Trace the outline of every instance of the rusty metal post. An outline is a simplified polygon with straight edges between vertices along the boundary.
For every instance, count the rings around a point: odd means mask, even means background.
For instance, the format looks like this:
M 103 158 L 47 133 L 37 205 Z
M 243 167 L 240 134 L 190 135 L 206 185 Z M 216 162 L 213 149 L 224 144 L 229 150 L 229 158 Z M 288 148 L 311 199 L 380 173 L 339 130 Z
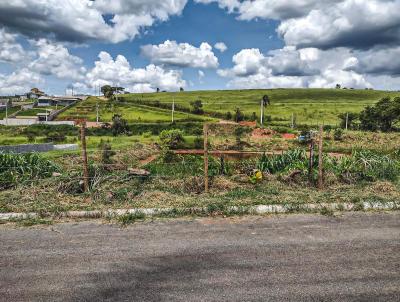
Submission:
M 318 171 L 318 187 L 319 189 L 323 189 L 324 185 L 324 182 L 323 177 L 324 179 L 323 170 L 323 127 L 324 126 L 320 125 L 319 134 L 319 151 L 318 149 L 319 154 Z
M 84 179 L 83 177 L 84 185 L 84 191 L 87 192 L 89 191 L 89 182 L 88 163 L 87 155 L 86 136 L 86 123 L 84 120 L 81 124 L 81 139 L 82 153 L 83 167 Z
M 208 169 L 208 125 L 209 124 L 205 123 L 203 128 L 204 142 L 204 179 L 205 189 L 205 193 L 208 193 L 209 189 Z

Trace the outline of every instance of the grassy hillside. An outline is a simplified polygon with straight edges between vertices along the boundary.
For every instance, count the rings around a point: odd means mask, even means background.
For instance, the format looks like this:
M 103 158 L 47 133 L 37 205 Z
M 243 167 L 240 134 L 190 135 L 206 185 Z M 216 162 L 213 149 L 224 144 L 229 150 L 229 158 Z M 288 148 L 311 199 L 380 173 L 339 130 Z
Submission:
M 290 121 L 292 113 L 296 115 L 297 124 L 314 124 L 321 123 L 335 125 L 338 121 L 337 115 L 343 112 L 360 112 L 365 106 L 375 103 L 381 98 L 387 96 L 400 96 L 400 92 L 395 92 L 364 90 L 310 89 L 272 89 L 268 90 L 242 90 L 220 91 L 204 91 L 165 93 L 130 94 L 119 97 L 124 103 L 114 105 L 111 109 L 104 100 L 100 103 L 102 121 L 110 121 L 114 112 L 120 113 L 131 122 L 141 121 L 146 122 L 170 121 L 170 111 L 161 107 L 170 107 L 174 98 L 177 105 L 189 109 L 191 101 L 200 99 L 203 103 L 205 111 L 209 113 L 219 113 L 224 114 L 230 111 L 233 115 L 234 109 L 239 108 L 249 117 L 254 111 L 259 116 L 261 98 L 265 94 L 269 95 L 272 103 L 266 110 L 265 115 L 271 116 L 273 121 L 286 124 Z M 95 98 L 89 98 L 87 101 L 67 111 L 59 117 L 62 119 L 68 117 L 87 117 L 91 120 L 95 120 Z M 176 120 L 188 120 L 193 121 L 202 117 L 185 113 L 175 113 Z
M 58 116 L 58 120 L 87 118 L 90 121 L 96 121 L 96 106 L 99 105 L 99 119 L 103 122 L 110 122 L 114 114 L 120 114 L 131 123 L 138 122 L 146 123 L 165 122 L 171 122 L 171 111 L 166 109 L 150 107 L 145 105 L 128 102 L 109 102 L 105 100 L 94 97 L 91 97 L 86 100 L 67 110 Z M 205 117 L 182 112 L 175 112 L 174 116 L 174 120 L 178 122 L 189 121 L 202 121 L 208 117 Z

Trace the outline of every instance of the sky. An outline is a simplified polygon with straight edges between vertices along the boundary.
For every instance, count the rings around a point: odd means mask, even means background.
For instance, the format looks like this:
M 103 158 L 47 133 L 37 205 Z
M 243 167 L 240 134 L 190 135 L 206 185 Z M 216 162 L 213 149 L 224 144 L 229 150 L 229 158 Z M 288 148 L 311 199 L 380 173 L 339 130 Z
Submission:
M 156 0 L 0 0 L 0 95 L 23 94 L 35 86 L 50 94 L 69 94 L 73 86 L 75 93 L 94 93 L 98 87 L 106 84 L 122 86 L 131 92 L 151 92 L 156 90 L 177 91 L 182 87 L 187 90 L 271 88 L 334 88 L 338 83 L 343 87 L 361 89 L 370 88 L 386 90 L 400 90 L 400 0 Z

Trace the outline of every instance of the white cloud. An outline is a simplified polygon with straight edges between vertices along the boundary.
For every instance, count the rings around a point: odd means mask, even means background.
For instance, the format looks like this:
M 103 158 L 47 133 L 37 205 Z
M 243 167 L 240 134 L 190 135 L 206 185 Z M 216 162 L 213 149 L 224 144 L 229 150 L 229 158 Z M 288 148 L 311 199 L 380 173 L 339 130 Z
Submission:
M 233 56 L 234 68 L 217 71 L 220 76 L 227 77 L 231 79 L 227 86 L 238 88 L 283 88 L 308 87 L 333 88 L 337 83 L 350 88 L 364 88 L 373 86 L 363 75 L 353 71 L 345 70 L 348 63 L 345 59 L 350 56 L 349 50 L 344 48 L 326 51 L 322 51 L 315 49 L 297 50 L 293 47 L 288 46 L 281 49 L 271 51 L 266 55 L 262 54 L 258 49 L 245 49 Z
M 105 0 L 70 0 L 66 1 L 52 0 L 17 0 L 13 1 L 0 1 L 0 24 L 30 37 L 53 37 L 59 40 L 84 42 L 91 39 L 109 41 L 115 43 L 134 38 L 142 28 L 153 25 L 157 21 L 165 21 L 172 15 L 180 14 L 188 0 Z M 104 20 L 103 16 L 112 16 L 108 23 Z
M 177 90 L 181 87 L 185 87 L 186 83 L 182 78 L 182 73 L 175 70 L 166 70 L 161 67 L 151 64 L 144 68 L 132 68 L 130 64 L 124 56 L 118 55 L 115 60 L 106 52 L 102 51 L 99 55 L 99 60 L 95 62 L 95 67 L 88 72 L 86 78 L 86 84 L 91 87 L 108 84 L 111 85 L 119 85 L 124 87 L 130 91 L 143 92 L 154 91 L 158 88 L 170 91 Z
M 381 44 L 383 45 L 400 43 L 400 20 L 398 13 L 400 10 L 400 0 L 346 0 L 344 1 L 334 1 L 323 6 L 318 9 L 313 8 L 304 16 L 283 21 L 278 28 L 278 32 L 283 38 L 288 45 L 296 45 L 302 47 L 316 47 L 325 49 L 342 46 L 353 48 L 365 48 Z
M 35 73 L 28 69 L 24 68 L 23 69 L 17 70 L 8 75 L 0 74 L 0 95 L 10 95 L 26 93 L 30 89 L 38 84 L 44 83 L 39 74 Z
M 34 43 L 37 48 L 37 53 L 38 57 L 32 62 L 29 64 L 29 68 L 44 75 L 53 75 L 61 79 L 81 80 L 84 76 L 85 69 L 82 65 L 84 60 L 76 56 L 70 54 L 67 48 L 60 44 L 54 43 L 50 43 L 44 39 L 42 39 Z
M 354 53 L 355 57 L 350 57 L 347 61 L 345 69 L 349 70 L 353 70 L 360 73 L 387 75 L 400 76 L 400 46 L 396 47 L 390 48 L 384 48 L 378 49 L 374 48 L 367 51 L 358 52 Z
M 16 42 L 16 35 L 8 33 L 3 29 L 0 29 L 0 62 L 5 62 L 9 63 L 18 62 L 24 59 L 25 57 L 25 53 L 21 45 Z
M 201 70 L 199 70 L 198 73 L 199 83 L 202 84 L 203 84 L 203 80 L 205 76 L 205 73 Z
M 226 43 L 220 42 L 217 43 L 213 46 L 218 50 L 223 53 L 224 52 L 227 50 L 227 46 L 224 44 Z
M 158 45 L 146 45 L 141 47 L 141 54 L 150 59 L 153 63 L 174 66 L 200 68 L 217 68 L 219 64 L 218 59 L 214 54 L 210 45 L 204 42 L 198 48 L 187 43 L 178 43 L 175 41 L 170 41 L 168 40 L 163 43 Z
M 245 0 L 241 1 L 231 0 L 196 0 L 197 2 L 206 4 L 208 3 L 217 2 L 221 8 L 226 8 L 229 12 L 237 14 L 239 20 L 251 20 L 259 18 L 266 19 L 273 19 L 282 21 L 277 30 L 287 45 L 293 45 L 301 47 L 314 47 L 326 49 L 335 47 L 366 48 L 376 45 L 400 44 L 400 19 L 398 15 L 400 8 L 400 0 L 299 0 L 295 1 L 289 0 Z

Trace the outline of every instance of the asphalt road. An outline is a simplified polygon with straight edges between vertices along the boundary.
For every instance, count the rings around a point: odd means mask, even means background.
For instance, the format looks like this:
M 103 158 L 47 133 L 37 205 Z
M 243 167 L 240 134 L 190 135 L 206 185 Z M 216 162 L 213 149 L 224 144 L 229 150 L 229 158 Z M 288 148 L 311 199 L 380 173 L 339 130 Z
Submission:
M 400 301 L 400 212 L 367 214 L 348 214 L 338 217 L 327 217 L 315 215 L 197 219 L 193 220 L 171 220 L 139 223 L 123 228 L 98 221 L 58 224 L 50 227 L 30 228 L 16 228 L 9 225 L 0 226 L 0 301 L 236 301 Z

